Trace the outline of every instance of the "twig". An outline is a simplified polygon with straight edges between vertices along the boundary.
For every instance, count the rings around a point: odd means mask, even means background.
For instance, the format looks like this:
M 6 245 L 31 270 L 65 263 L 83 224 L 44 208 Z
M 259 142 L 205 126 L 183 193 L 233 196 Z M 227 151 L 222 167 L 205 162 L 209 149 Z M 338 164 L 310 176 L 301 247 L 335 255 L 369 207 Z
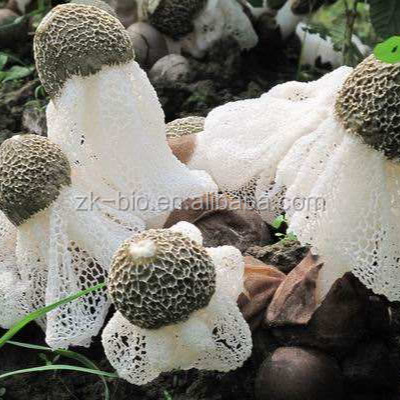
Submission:
M 342 51 L 343 61 L 344 65 L 351 65 L 351 57 L 352 39 L 354 30 L 354 26 L 357 18 L 357 8 L 360 0 L 355 0 L 352 9 L 349 5 L 347 0 L 344 0 L 345 7 L 346 11 L 345 10 L 346 20 L 346 27 L 344 41 Z

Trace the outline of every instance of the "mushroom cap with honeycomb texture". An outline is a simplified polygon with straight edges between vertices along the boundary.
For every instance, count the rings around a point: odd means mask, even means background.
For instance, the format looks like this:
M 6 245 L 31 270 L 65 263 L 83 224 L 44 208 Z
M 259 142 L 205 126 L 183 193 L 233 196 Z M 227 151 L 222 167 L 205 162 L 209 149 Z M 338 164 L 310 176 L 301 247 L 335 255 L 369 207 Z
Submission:
M 17 226 L 21 224 L 38 212 L 47 208 L 57 199 L 62 188 L 71 184 L 71 171 L 69 161 L 58 146 L 43 137 L 29 134 L 27 135 L 17 135 L 3 142 L 0 148 L 0 208 L 12 223 Z
M 148 5 L 149 22 L 162 33 L 176 40 L 180 39 L 193 31 L 194 29 L 193 21 L 206 5 L 207 0 L 161 0 L 157 1 L 150 1 Z
M 108 289 L 112 300 L 116 307 L 127 320 L 140 328 L 155 329 L 185 321 L 189 318 L 190 314 L 207 306 L 215 291 L 216 281 L 216 273 L 214 263 L 206 251 L 202 246 L 181 233 L 165 229 L 152 229 L 135 236 L 123 243 L 114 256 L 111 267 L 108 285 Z
M 119 20 L 100 8 L 88 5 L 70 3 L 58 6 L 48 13 L 37 29 L 34 40 L 34 49 L 36 65 L 41 82 L 48 93 L 52 98 L 58 95 L 68 79 L 76 75 L 84 77 L 95 74 L 101 70 L 103 66 L 111 66 L 123 64 L 133 60 L 134 56 L 133 47 L 127 32 Z
M 195 116 L 188 116 L 190 117 L 180 118 L 168 123 L 166 127 L 167 131 L 167 138 L 175 138 L 187 135 L 199 133 L 204 130 L 205 117 Z
M 69 3 L 75 4 L 79 4 L 83 5 L 92 6 L 99 8 L 113 16 L 117 18 L 117 14 L 114 10 L 109 4 L 102 0 L 73 0 Z
M 360 137 L 366 144 L 383 153 L 390 160 L 399 161 L 400 157 L 400 63 L 390 64 L 380 61 L 372 54 L 356 67 L 347 79 L 337 96 L 335 112 L 343 127 L 348 131 Z

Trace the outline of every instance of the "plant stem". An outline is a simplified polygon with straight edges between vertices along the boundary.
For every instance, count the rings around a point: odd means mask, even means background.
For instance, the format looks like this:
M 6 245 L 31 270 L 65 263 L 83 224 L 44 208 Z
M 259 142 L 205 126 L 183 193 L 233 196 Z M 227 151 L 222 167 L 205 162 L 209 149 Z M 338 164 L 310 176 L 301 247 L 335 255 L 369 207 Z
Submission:
M 351 66 L 352 63 L 351 58 L 352 39 L 354 30 L 354 26 L 357 18 L 357 10 L 358 4 L 361 0 L 354 0 L 353 7 L 351 8 L 346 0 L 344 0 L 345 7 L 346 25 L 345 36 L 342 50 L 343 60 L 343 64 L 346 65 Z

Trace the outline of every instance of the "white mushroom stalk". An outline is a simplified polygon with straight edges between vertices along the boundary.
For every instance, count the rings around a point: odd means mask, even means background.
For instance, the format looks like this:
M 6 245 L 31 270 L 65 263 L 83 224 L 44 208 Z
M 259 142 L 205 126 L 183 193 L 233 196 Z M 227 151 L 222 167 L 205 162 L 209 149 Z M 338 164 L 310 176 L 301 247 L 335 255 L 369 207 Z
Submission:
M 211 46 L 218 40 L 229 36 L 235 38 L 242 50 L 250 49 L 257 44 L 258 38 L 250 20 L 245 11 L 245 7 L 240 0 L 139 0 L 141 12 L 140 18 L 149 21 L 152 25 L 169 38 L 170 52 L 178 52 L 182 50 L 189 53 L 195 57 L 202 57 Z
M 189 170 L 174 157 L 166 142 L 164 115 L 155 92 L 146 75 L 135 61 L 131 42 L 126 31 L 118 20 L 106 12 L 95 7 L 75 4 L 68 4 L 55 7 L 40 24 L 35 37 L 35 56 L 40 78 L 51 99 L 47 112 L 49 138 L 58 144 L 73 163 L 73 171 L 76 182 L 117 209 L 127 209 L 144 220 L 150 226 L 161 227 L 171 211 L 187 199 L 197 197 L 216 190 L 216 186 L 206 173 Z
M 19 313 L 23 314 L 37 309 L 105 281 L 110 261 L 120 242 L 132 234 L 132 230 L 109 218 L 109 208 L 103 205 L 82 208 L 83 199 L 89 196 L 76 188 L 70 176 L 71 171 L 69 161 L 58 147 L 45 138 L 34 135 L 14 136 L 0 146 L 0 209 L 16 227 L 16 245 L 7 247 L 10 259 L 16 254 L 15 261 L 14 277 L 18 276 L 24 288 Z M 96 335 L 102 326 L 109 304 L 105 290 L 100 290 L 87 295 L 72 303 L 60 307 L 48 314 L 45 322 L 46 340 L 52 348 L 65 348 L 71 345 L 89 346 L 92 336 Z M 7 300 L 12 303 L 14 294 L 11 289 Z M 138 225 L 135 233 L 144 229 Z
M 209 370 L 227 371 L 239 368 L 251 353 L 251 333 L 236 304 L 237 299 L 243 288 L 244 263 L 240 252 L 233 247 L 203 248 L 201 232 L 191 224 L 182 222 L 169 229 L 150 230 L 135 236 L 123 243 L 114 256 L 108 284 L 110 295 L 118 311 L 104 329 L 102 339 L 105 352 L 110 362 L 121 377 L 134 384 L 142 385 L 153 380 L 162 372 L 194 368 Z

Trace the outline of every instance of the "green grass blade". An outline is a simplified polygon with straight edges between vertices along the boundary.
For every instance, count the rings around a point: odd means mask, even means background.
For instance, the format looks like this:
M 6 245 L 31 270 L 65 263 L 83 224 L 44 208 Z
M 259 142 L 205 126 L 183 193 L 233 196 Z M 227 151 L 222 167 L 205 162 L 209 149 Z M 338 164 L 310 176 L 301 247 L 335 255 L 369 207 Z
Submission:
M 29 314 L 22 319 L 6 332 L 0 339 L 0 348 L 4 346 L 8 340 L 9 340 L 16 334 L 24 327 L 29 323 L 38 318 L 42 317 L 49 312 L 59 307 L 60 306 L 73 301 L 87 294 L 105 287 L 107 283 L 101 283 L 90 288 L 79 292 L 73 295 L 67 297 L 52 304 L 42 308 L 34 311 Z
M 86 357 L 78 353 L 68 350 L 59 349 L 55 350 L 45 346 L 35 345 L 30 344 L 26 343 L 11 341 L 10 340 L 6 343 L 16 346 L 35 350 L 51 352 L 70 359 L 76 360 L 90 369 L 100 371 L 96 364 Z M 105 400 L 110 400 L 110 393 L 108 385 L 106 379 L 102 376 L 100 376 L 103 382 L 105 389 L 104 396 L 105 394 Z
M 61 356 L 68 358 L 73 359 L 85 365 L 89 368 L 99 370 L 95 363 L 86 357 L 78 353 L 74 352 L 70 350 L 58 349 L 54 350 L 49 347 L 18 342 L 9 340 L 7 343 L 16 346 L 35 350 L 52 352 Z
M 10 372 L 0 375 L 0 380 L 16 375 L 35 372 L 42 372 L 54 370 L 66 370 L 87 373 L 97 375 L 110 378 L 118 378 L 118 375 L 116 373 L 112 373 L 81 367 L 66 365 L 58 365 L 50 365 L 38 367 L 29 368 Z

